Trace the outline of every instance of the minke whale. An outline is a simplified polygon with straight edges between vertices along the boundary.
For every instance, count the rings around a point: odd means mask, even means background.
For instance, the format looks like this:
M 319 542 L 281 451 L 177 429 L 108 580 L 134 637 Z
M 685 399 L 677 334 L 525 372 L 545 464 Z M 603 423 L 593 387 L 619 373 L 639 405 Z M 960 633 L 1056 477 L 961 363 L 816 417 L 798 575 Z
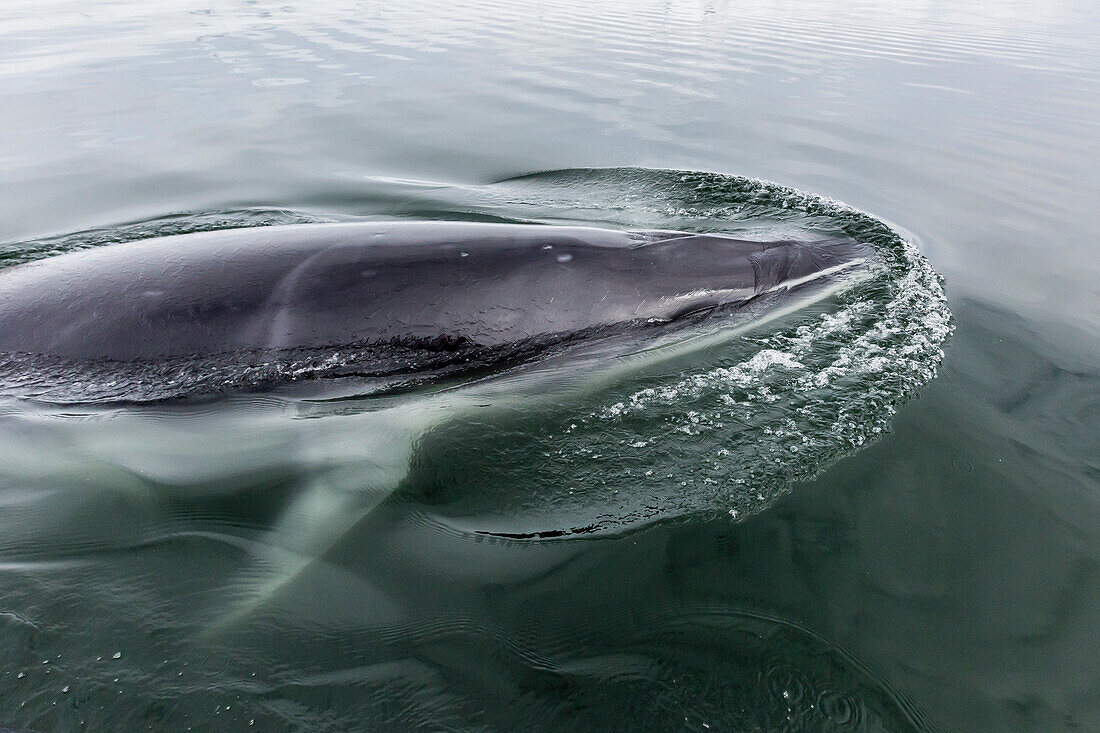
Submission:
M 623 231 L 573 226 L 428 221 L 293 225 L 211 231 L 128 242 L 53 257 L 0 270 L 0 351 L 17 370 L 24 357 L 55 381 L 83 365 L 140 370 L 162 365 L 232 369 L 234 364 L 289 363 L 303 354 L 316 356 L 341 350 L 340 374 L 384 375 L 456 363 L 535 354 L 550 345 L 673 324 L 714 312 L 735 310 L 768 294 L 797 292 L 868 259 L 869 248 L 850 239 L 748 241 L 726 235 L 660 231 Z M 263 372 L 262 383 L 325 371 Z M 212 387 L 198 379 L 196 389 Z
M 217 411 L 181 404 L 180 421 L 164 420 L 161 410 L 116 410 L 88 431 L 82 422 L 48 421 L 60 444 L 73 445 L 90 467 L 117 465 L 155 487 L 140 503 L 197 483 L 209 491 L 210 477 L 248 473 L 250 449 L 236 444 L 237 436 L 292 452 L 296 464 L 313 466 L 254 549 L 264 559 L 239 582 L 245 592 L 206 629 L 211 634 L 228 629 L 293 585 L 340 537 L 404 484 L 425 434 L 492 418 L 487 406 L 512 411 L 593 391 L 739 330 L 725 325 L 751 322 L 834 289 L 865 272 L 872 249 L 851 239 L 826 237 L 760 242 L 727 235 L 661 231 L 623 231 L 573 226 L 448 222 L 365 222 L 221 230 L 136 241 L 56 256 L 0 271 L 0 393 L 61 402 L 146 401 L 296 383 L 304 372 L 322 400 L 290 400 L 291 415 L 326 418 L 280 422 L 284 401 L 244 398 Z M 490 370 L 413 395 L 366 389 L 357 381 L 452 374 L 471 367 Z M 350 395 L 337 385 L 350 375 Z M 22 450 L 8 459 L 27 464 Z
M 61 255 L 0 271 L 0 352 L 33 354 L 74 361 L 152 362 L 180 358 L 224 358 L 233 353 L 390 346 L 444 350 L 465 347 L 497 348 L 533 341 L 549 341 L 671 322 L 687 316 L 746 303 L 778 288 L 794 288 L 861 261 L 870 254 L 864 246 L 849 240 L 756 242 L 715 234 L 660 231 L 636 232 L 577 227 L 431 221 L 346 223 L 221 230 L 129 242 Z

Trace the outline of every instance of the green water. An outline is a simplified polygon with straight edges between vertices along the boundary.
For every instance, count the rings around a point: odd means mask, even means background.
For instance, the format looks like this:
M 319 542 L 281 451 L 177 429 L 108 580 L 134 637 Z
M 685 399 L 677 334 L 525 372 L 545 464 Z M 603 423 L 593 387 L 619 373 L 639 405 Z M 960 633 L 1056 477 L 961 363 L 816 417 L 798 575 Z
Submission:
M 190 0 L 168 6 L 35 0 L 0 8 L 0 255 L 5 265 L 129 239 L 230 226 L 390 218 L 526 221 L 725 231 L 764 238 L 796 231 L 847 233 L 875 245 L 883 260 L 871 278 L 697 348 L 609 367 L 577 358 L 448 393 L 321 404 L 270 394 L 143 408 L 0 401 L 0 725 L 45 730 L 864 730 L 1054 731 L 1100 728 L 1100 439 L 1100 265 L 1093 233 L 1100 158 L 1100 15 L 1092 5 L 670 2 L 386 4 L 332 0 L 277 5 Z

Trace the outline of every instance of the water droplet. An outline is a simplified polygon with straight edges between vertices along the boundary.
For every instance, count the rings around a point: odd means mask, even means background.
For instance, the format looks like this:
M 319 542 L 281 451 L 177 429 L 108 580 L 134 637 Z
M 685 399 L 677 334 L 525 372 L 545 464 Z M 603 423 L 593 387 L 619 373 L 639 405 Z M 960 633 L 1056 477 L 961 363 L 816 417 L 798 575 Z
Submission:
M 469 253 L 466 251 L 461 251 L 460 254 L 460 256 L 464 258 L 469 256 Z
M 566 253 L 567 254 L 562 254 L 557 256 L 557 261 L 563 263 L 571 261 L 574 255 Z

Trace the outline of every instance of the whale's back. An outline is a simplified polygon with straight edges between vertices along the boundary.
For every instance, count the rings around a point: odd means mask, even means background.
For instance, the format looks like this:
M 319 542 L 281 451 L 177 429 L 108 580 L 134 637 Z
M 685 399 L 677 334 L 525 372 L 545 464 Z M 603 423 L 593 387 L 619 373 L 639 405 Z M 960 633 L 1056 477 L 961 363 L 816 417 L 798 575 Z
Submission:
M 227 230 L 140 241 L 64 255 L 0 271 L 0 350 L 72 359 L 149 360 L 250 350 L 336 347 L 356 345 L 459 343 L 485 346 L 639 323 L 672 320 L 682 313 L 741 302 L 790 278 L 809 276 L 852 255 L 850 248 L 818 249 L 805 244 L 749 242 L 723 236 L 660 232 L 638 233 L 574 227 L 448 223 L 364 223 Z
M 852 240 L 752 242 L 721 235 L 668 232 L 630 232 L 578 227 L 427 222 L 308 225 L 229 230 L 144 240 L 63 255 L 0 271 L 0 393 L 57 402 L 147 402 L 208 394 L 263 390 L 295 382 L 295 390 L 323 396 L 391 392 L 462 375 L 494 373 L 590 344 L 601 353 L 629 353 L 719 312 L 738 312 L 751 300 L 757 305 L 746 314 L 762 313 L 789 292 L 831 282 L 831 272 L 858 263 L 867 251 Z

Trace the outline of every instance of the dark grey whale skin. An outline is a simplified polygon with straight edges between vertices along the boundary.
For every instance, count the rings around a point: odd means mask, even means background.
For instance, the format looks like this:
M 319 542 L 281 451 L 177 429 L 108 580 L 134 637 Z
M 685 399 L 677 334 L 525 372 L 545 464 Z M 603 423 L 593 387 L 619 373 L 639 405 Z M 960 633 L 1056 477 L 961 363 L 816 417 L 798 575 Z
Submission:
M 683 314 L 747 301 L 759 294 L 870 255 L 864 247 L 850 240 L 752 242 L 721 235 L 668 232 L 629 232 L 580 227 L 449 222 L 384 222 L 282 226 L 224 230 L 143 240 L 58 256 L 0 271 L 0 350 L 79 360 L 153 361 L 172 357 L 222 354 L 239 350 L 312 348 L 356 344 L 418 343 L 443 338 L 489 347 L 599 328 L 674 319 Z

